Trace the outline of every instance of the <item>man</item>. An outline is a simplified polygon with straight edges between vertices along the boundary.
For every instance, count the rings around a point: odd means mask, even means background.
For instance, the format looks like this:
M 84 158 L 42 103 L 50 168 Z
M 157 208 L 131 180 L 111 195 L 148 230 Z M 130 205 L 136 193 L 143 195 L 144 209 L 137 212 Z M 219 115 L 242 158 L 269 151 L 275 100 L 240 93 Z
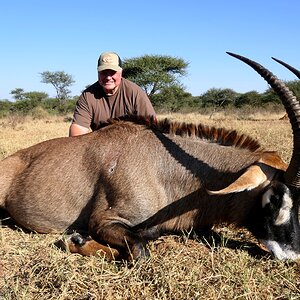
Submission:
M 76 105 L 71 125 L 69 129 L 69 136 L 75 136 L 84 134 L 89 132 L 89 129 L 94 130 L 98 129 L 102 124 L 111 118 L 127 115 L 155 116 L 156 115 L 153 107 L 145 92 L 136 84 L 122 77 L 122 63 L 120 58 L 115 52 L 103 52 L 98 59 L 98 81 L 83 91 Z

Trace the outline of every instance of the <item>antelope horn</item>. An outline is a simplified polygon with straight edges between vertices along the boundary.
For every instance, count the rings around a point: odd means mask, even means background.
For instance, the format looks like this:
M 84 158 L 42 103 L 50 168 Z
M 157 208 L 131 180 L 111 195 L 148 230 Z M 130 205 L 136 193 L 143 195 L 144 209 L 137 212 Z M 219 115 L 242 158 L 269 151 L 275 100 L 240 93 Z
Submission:
M 280 98 L 284 106 L 289 118 L 290 123 L 292 127 L 293 137 L 293 151 L 291 159 L 288 167 L 284 175 L 284 179 L 287 184 L 295 187 L 300 189 L 300 105 L 297 99 L 284 83 L 280 80 L 267 69 L 261 65 L 249 59 L 239 55 L 229 52 L 226 53 L 244 62 L 254 69 L 258 73 L 264 78 L 277 94 Z
M 225 188 L 217 191 L 207 190 L 208 194 L 213 195 L 224 195 L 243 191 L 248 190 L 248 191 L 253 189 L 264 183 L 269 182 L 272 180 L 275 174 L 276 170 L 269 166 L 256 165 L 252 165 L 234 182 Z
M 285 67 L 293 73 L 300 79 L 300 71 L 286 63 L 280 60 L 273 57 L 271 58 Z

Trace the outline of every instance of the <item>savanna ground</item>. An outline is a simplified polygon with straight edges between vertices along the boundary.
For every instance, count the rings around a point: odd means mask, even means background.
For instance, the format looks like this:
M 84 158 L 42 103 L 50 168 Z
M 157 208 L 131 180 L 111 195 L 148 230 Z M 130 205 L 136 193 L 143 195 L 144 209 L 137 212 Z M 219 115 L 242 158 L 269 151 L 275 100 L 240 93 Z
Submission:
M 247 231 L 224 226 L 215 227 L 215 234 L 206 240 L 196 236 L 192 232 L 185 232 L 180 236 L 165 236 L 149 244 L 151 255 L 149 259 L 135 262 L 130 265 L 124 262 L 106 262 L 102 257 L 84 257 L 59 250 L 52 243 L 61 237 L 54 234 L 45 235 L 25 232 L 19 228 L 2 212 L 2 224 L 0 228 L 0 299 L 153 299 L 300 299 L 300 262 L 284 262 L 273 260 L 270 256 Z M 257 138 L 264 147 L 278 151 L 286 161 L 290 158 L 292 139 L 289 121 L 279 120 L 284 111 L 272 112 L 262 111 L 258 112 L 241 112 L 217 113 L 210 119 L 208 115 L 200 114 L 181 114 L 159 115 L 160 118 L 167 117 L 175 120 L 198 123 L 200 122 L 220 127 L 233 128 Z M 47 117 L 40 119 L 12 117 L 0 120 L 0 159 L 18 150 L 47 139 L 68 135 L 69 118 Z

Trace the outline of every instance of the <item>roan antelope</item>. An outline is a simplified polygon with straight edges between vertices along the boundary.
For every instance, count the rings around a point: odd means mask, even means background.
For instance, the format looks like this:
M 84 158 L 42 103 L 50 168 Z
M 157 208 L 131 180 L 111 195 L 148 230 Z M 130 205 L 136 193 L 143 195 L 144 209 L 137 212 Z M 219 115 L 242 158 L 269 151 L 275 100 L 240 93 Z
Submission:
M 28 229 L 42 233 L 74 231 L 88 234 L 91 238 L 85 238 L 78 234 L 72 235 L 68 242 L 70 251 L 90 255 L 99 250 L 109 259 L 130 258 L 135 259 L 148 254 L 146 245 L 148 241 L 168 232 L 179 232 L 193 228 L 197 232 L 223 222 L 246 228 L 265 245 L 277 259 L 300 259 L 300 232 L 298 216 L 300 177 L 300 105 L 296 98 L 283 83 L 264 67 L 244 57 L 228 53 L 249 65 L 265 79 L 279 96 L 288 114 L 293 129 L 294 145 L 291 162 L 287 166 L 276 152 L 263 150 L 256 141 L 249 137 L 232 131 L 199 125 L 145 119 L 130 117 L 126 120 L 113 120 L 99 130 L 82 136 L 53 139 L 19 151 L 0 162 L 0 206 L 5 209 L 17 223 Z

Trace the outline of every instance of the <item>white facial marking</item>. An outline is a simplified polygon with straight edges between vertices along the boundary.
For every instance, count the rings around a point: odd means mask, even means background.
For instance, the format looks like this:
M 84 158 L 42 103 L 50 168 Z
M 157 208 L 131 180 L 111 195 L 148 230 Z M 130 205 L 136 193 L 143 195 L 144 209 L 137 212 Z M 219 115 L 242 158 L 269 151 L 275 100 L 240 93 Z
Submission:
M 277 217 L 274 224 L 277 226 L 282 225 L 286 223 L 290 220 L 290 212 L 293 205 L 293 202 L 289 195 L 285 193 L 283 196 L 282 205 L 280 209 Z M 262 201 L 262 207 L 264 208 L 267 204 L 271 203 L 271 196 L 274 194 L 273 189 L 269 189 L 263 194 Z
M 270 198 L 273 193 L 273 189 L 271 189 L 267 190 L 263 195 L 262 200 L 262 206 L 263 208 L 268 204 L 270 203 Z
M 292 199 L 286 194 L 284 194 L 283 199 L 282 205 L 279 211 L 279 213 L 275 221 L 275 225 L 279 226 L 280 225 L 287 223 L 290 219 L 290 212 L 293 205 Z
M 268 249 L 275 257 L 276 258 L 280 260 L 284 260 L 288 259 L 295 260 L 300 259 L 300 253 L 296 253 L 296 252 L 290 249 L 290 248 L 275 241 L 261 240 L 260 241 L 261 243 L 265 245 Z

